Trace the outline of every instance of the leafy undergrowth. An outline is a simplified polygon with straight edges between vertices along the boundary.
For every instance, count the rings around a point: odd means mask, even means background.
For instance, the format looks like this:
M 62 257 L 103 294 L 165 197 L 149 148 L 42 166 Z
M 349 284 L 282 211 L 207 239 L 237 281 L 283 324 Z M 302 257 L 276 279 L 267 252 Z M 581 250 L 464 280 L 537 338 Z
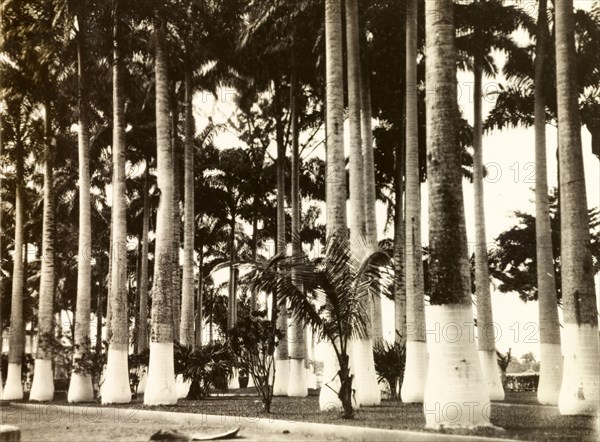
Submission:
M 180 400 L 177 406 L 160 406 L 144 407 L 142 398 L 137 398 L 129 404 L 111 405 L 111 407 L 138 408 L 200 414 L 228 416 L 241 416 L 250 424 L 258 418 L 278 419 L 293 422 L 307 422 L 362 426 L 388 429 L 424 431 L 425 421 L 422 404 L 407 404 L 386 400 L 378 407 L 364 407 L 359 409 L 354 420 L 343 420 L 334 412 L 320 412 L 318 402 L 318 393 L 312 390 L 308 398 L 274 398 L 271 414 L 264 414 L 261 410 L 261 403 L 257 396 L 237 397 L 233 396 L 223 397 L 214 396 L 198 401 Z M 561 416 L 556 407 L 541 406 L 535 405 L 535 393 L 526 393 L 509 393 L 504 403 L 494 403 L 491 408 L 490 421 L 495 427 L 468 431 L 443 430 L 448 433 L 540 441 L 559 440 L 598 440 L 598 419 L 584 416 Z M 241 391 L 232 391 L 229 393 L 252 393 L 252 388 Z M 53 402 L 57 404 L 62 403 L 67 404 L 65 400 Z M 239 424 L 245 423 L 243 418 Z

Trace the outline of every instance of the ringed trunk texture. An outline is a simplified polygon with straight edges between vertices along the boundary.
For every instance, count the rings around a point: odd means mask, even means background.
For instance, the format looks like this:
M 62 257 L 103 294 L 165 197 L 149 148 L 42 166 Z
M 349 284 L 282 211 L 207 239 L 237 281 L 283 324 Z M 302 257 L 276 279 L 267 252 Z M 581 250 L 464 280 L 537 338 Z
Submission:
M 286 250 L 285 221 L 285 162 L 286 158 L 285 145 L 283 138 L 283 130 L 281 118 L 281 94 L 279 82 L 275 82 L 276 120 L 277 156 L 277 237 L 276 252 L 285 254 Z M 287 309 L 284 301 L 279 298 L 279 293 L 274 293 L 274 304 L 277 309 L 276 321 L 277 327 L 284 335 L 279 341 L 278 345 L 275 352 L 275 370 L 276 374 L 273 386 L 273 396 L 288 396 L 289 362 L 288 341 L 289 333 L 288 326 Z
M 77 294 L 75 321 L 75 340 L 74 363 L 86 352 L 91 349 L 90 328 L 91 302 L 91 255 L 92 251 L 90 199 L 90 140 L 87 110 L 85 35 L 85 16 L 79 15 L 80 34 L 78 40 L 79 115 L 78 151 L 79 161 L 79 236 Z M 71 376 L 68 394 L 68 402 L 88 402 L 94 400 L 94 392 L 90 373 L 80 373 L 75 369 Z
M 120 44 L 121 38 L 118 20 L 115 19 L 113 41 L 113 153 L 113 175 L 112 179 L 113 193 L 112 218 L 112 247 L 109 301 L 109 321 L 110 328 L 108 358 L 106 372 L 106 378 L 102 386 L 102 403 L 127 403 L 131 401 L 127 356 L 128 352 L 128 317 L 127 294 L 126 216 L 125 149 L 125 127 L 124 104 L 123 75 L 123 63 Z M 115 18 L 119 15 L 119 3 L 115 7 Z
M 194 346 L 194 311 L 195 297 L 194 274 L 194 169 L 194 148 L 193 144 L 194 130 L 194 124 L 192 104 L 193 93 L 192 86 L 192 73 L 190 67 L 186 65 L 185 82 L 185 133 L 184 156 L 184 245 L 182 289 L 181 318 L 180 340 L 183 346 Z
M 559 181 L 560 190 L 562 295 L 564 318 L 564 357 L 563 376 L 558 405 L 561 415 L 597 414 L 600 406 L 600 366 L 597 309 L 594 282 L 594 273 L 590 251 L 589 219 L 583 163 L 578 101 L 578 92 L 575 71 L 575 46 L 573 0 L 555 2 L 557 81 L 557 97 L 559 136 L 559 149 L 561 163 Z
M 181 297 L 181 280 L 180 257 L 180 242 L 181 226 L 180 203 L 180 152 L 177 135 L 178 121 L 178 106 L 175 89 L 173 91 L 171 106 L 171 143 L 173 163 L 173 228 L 173 265 L 172 269 L 173 273 L 173 331 L 174 341 L 180 341 Z
M 346 189 L 346 183 L 343 130 L 343 77 L 341 0 L 325 0 L 325 7 L 326 81 L 326 91 L 325 96 L 326 112 L 326 226 L 328 239 L 334 236 L 342 240 L 347 240 Z M 327 356 L 324 360 L 323 382 L 328 383 L 340 369 L 331 343 L 327 343 L 328 349 Z M 320 391 L 319 402 L 321 410 L 341 409 L 341 403 L 336 393 L 331 389 L 324 386 Z M 333 390 L 339 390 L 339 382 L 337 386 L 333 386 Z
M 369 251 L 365 246 L 366 237 L 364 169 L 363 162 L 361 131 L 361 78 L 358 7 L 358 0 L 345 0 L 346 26 L 346 41 L 348 56 L 348 104 L 350 139 L 349 175 L 351 216 L 350 223 L 350 239 L 352 248 L 358 251 L 364 250 Z M 378 405 L 381 399 L 374 366 L 372 333 L 369 329 L 367 336 L 359 339 L 353 339 L 349 344 L 355 348 L 354 359 L 349 362 L 350 368 L 355 374 L 354 386 L 360 405 Z M 370 298 L 364 298 L 364 311 L 369 312 L 372 307 Z
M 496 362 L 495 338 L 490 288 L 489 268 L 486 236 L 483 176 L 483 151 L 482 136 L 483 132 L 482 119 L 482 78 L 483 72 L 482 59 L 478 53 L 475 57 L 474 76 L 474 132 L 473 143 L 474 147 L 473 164 L 475 238 L 475 280 L 477 315 L 478 347 L 485 379 L 487 383 L 491 400 L 504 400 L 504 392 L 501 380 L 500 371 Z
M 452 0 L 425 1 L 426 31 L 426 95 L 429 201 L 429 236 L 431 259 L 430 280 L 431 326 L 440 331 L 440 335 L 431 340 L 430 357 L 424 399 L 424 408 L 427 428 L 488 426 L 489 422 L 483 412 L 490 402 L 487 386 L 483 378 L 475 344 L 467 333 L 468 323 L 472 324 L 470 269 L 467 249 L 460 155 L 460 149 L 457 142 L 456 123 L 458 118 L 454 13 Z M 471 410 L 473 401 L 477 403 L 477 409 Z
M 291 173 L 291 189 L 292 223 L 291 227 L 292 239 L 292 256 L 300 259 L 302 255 L 302 244 L 300 239 L 301 221 L 301 208 L 299 179 L 300 163 L 298 119 L 296 95 L 298 91 L 298 85 L 296 73 L 295 59 L 294 59 L 292 75 L 292 80 L 290 98 L 292 142 Z M 289 331 L 289 377 L 291 381 L 288 386 L 288 397 L 306 397 L 308 393 L 307 379 L 305 366 L 306 350 L 306 328 L 301 318 L 295 314 L 289 317 L 290 324 Z M 296 278 L 296 271 L 292 269 L 292 278 Z
M 407 343 L 406 352 L 406 367 L 400 396 L 404 402 L 423 402 L 426 378 L 422 373 L 427 373 L 428 356 L 425 335 L 424 284 L 422 257 L 420 180 L 419 165 L 417 88 L 417 24 L 418 0 L 408 0 L 407 5 L 406 28 L 406 90 L 405 94 L 406 106 L 406 165 L 405 169 L 406 189 L 405 252 L 406 298 L 406 333 L 404 337 Z
M 142 243 L 142 247 L 140 269 L 139 320 L 138 331 L 138 351 L 140 352 L 148 349 L 149 344 L 148 327 L 148 263 L 149 241 L 148 235 L 149 229 L 150 206 L 149 195 L 149 161 L 146 160 L 145 164 L 144 181 L 143 210 Z
M 18 141 L 16 145 L 16 178 L 15 201 L 15 233 L 13 263 L 13 269 L 10 318 L 8 364 L 7 378 L 2 398 L 6 400 L 21 400 L 23 396 L 22 375 L 22 359 L 25 343 L 23 315 L 23 303 L 25 272 L 23 256 L 24 244 L 24 191 L 23 187 L 24 177 L 24 155 L 22 142 Z
M 547 13 L 547 0 L 540 0 L 539 7 L 536 43 L 535 74 L 535 144 L 536 166 L 536 249 L 539 317 L 540 327 L 540 346 L 541 358 L 540 375 L 537 393 L 538 401 L 542 404 L 557 405 L 562 377 L 562 359 L 560 329 L 558 313 L 557 298 L 548 195 L 546 147 L 546 116 L 544 91 L 546 62 L 545 56 L 547 49 L 548 32 Z
M 167 72 L 167 54 L 164 46 L 166 41 L 166 23 L 157 16 L 155 20 L 155 33 L 156 55 L 155 59 L 156 93 L 157 166 L 157 180 L 160 193 L 156 230 L 155 269 L 151 321 L 150 357 L 144 401 L 145 405 L 176 404 L 177 400 L 175 381 L 173 351 L 173 310 L 172 305 L 174 293 L 173 248 L 173 221 L 174 181 L 172 176 L 173 170 L 173 152 L 169 137 L 169 98 Z
M 49 401 L 53 399 L 54 389 L 51 345 L 54 338 L 54 295 L 55 285 L 54 262 L 54 235 L 55 229 L 54 210 L 55 206 L 54 191 L 53 160 L 55 145 L 51 138 L 50 101 L 46 98 L 44 106 L 46 113 L 44 125 L 45 139 L 44 202 L 42 236 L 42 256 L 38 315 L 38 343 L 34 371 L 34 375 L 30 395 L 30 400 L 39 401 Z

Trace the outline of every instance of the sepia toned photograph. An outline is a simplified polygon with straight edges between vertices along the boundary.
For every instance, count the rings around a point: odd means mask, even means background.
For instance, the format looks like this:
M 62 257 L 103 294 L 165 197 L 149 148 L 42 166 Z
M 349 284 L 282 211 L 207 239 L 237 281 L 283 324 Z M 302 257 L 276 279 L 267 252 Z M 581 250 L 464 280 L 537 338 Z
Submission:
M 599 441 L 600 427 L 600 0 L 0 0 L 0 442 L 209 441 Z

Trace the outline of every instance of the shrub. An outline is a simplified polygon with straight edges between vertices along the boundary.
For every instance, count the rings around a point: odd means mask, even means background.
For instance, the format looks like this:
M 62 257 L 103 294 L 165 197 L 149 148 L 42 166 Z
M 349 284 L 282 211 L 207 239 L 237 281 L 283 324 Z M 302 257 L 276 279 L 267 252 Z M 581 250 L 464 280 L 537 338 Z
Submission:
M 187 397 L 189 399 L 205 399 L 209 394 L 211 388 L 226 389 L 230 377 L 232 372 L 232 364 L 233 362 L 230 349 L 223 343 L 216 342 L 198 348 L 186 347 L 179 344 L 175 344 L 175 373 L 182 375 L 185 381 L 191 381 L 190 390 Z
M 397 388 L 400 388 L 402 384 L 406 360 L 405 345 L 400 343 L 399 338 L 392 344 L 386 343 L 379 343 L 374 346 L 373 351 L 375 365 L 375 369 L 378 375 L 378 381 L 380 382 L 384 380 L 388 383 L 392 400 L 397 400 L 399 397 Z
M 517 374 L 507 374 L 506 379 L 506 386 L 507 390 L 516 391 L 537 391 L 539 380 L 539 373 L 523 374 L 519 373 Z

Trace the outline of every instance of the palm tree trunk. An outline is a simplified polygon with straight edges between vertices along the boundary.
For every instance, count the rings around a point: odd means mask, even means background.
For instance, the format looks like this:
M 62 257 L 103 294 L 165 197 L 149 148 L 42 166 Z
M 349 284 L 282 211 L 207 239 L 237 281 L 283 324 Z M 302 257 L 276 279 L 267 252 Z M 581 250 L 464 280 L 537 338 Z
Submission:
M 256 262 L 258 255 L 258 231 L 259 199 L 258 192 L 257 190 L 253 196 L 253 211 L 254 211 L 252 219 L 252 260 Z M 251 312 L 257 311 L 257 292 L 256 288 L 252 288 L 250 296 L 250 306 Z
M 430 340 L 430 354 L 424 400 L 424 408 L 427 428 L 439 428 L 443 426 L 467 427 L 489 425 L 484 412 L 490 401 L 478 358 L 477 349 L 471 338 L 473 319 L 471 301 L 470 268 L 467 249 L 460 155 L 457 145 L 456 121 L 458 117 L 454 12 L 452 0 L 425 1 L 426 33 L 426 95 L 429 201 L 429 231 L 431 260 L 430 279 L 431 288 L 429 317 L 441 334 Z M 456 408 L 456 414 L 446 413 L 449 404 Z
M 406 187 L 405 260 L 407 315 L 406 344 L 406 367 L 401 390 L 401 397 L 403 402 L 423 402 L 427 378 L 421 374 L 427 373 L 428 357 L 425 332 L 424 287 L 422 255 L 420 181 L 418 129 L 417 62 L 417 21 L 419 0 L 409 0 L 407 4 L 406 29 L 406 91 L 405 95 L 406 105 L 406 165 L 405 169 Z
M 46 116 L 44 122 L 45 145 L 44 200 L 42 238 L 42 258 L 38 315 L 38 344 L 35 363 L 33 380 L 30 395 L 30 400 L 41 401 L 49 401 L 53 399 L 54 387 L 51 344 L 54 337 L 54 297 L 55 285 L 54 262 L 54 235 L 55 231 L 54 210 L 55 205 L 54 194 L 54 187 L 53 164 L 55 144 L 51 130 L 51 105 L 47 94 L 44 101 Z M 48 66 L 44 70 L 44 77 L 45 85 L 48 86 Z
M 24 179 L 24 155 L 22 142 L 19 136 L 16 145 L 16 178 L 15 201 L 15 231 L 12 287 L 10 321 L 8 367 L 6 383 L 2 396 L 2 400 L 23 400 L 22 371 L 22 360 L 25 343 L 23 313 L 23 304 L 25 272 L 23 260 L 24 240 L 24 218 L 25 214 L 24 207 L 24 191 L 23 187 Z
M 476 49 L 474 65 L 474 127 L 473 144 L 474 148 L 473 165 L 475 241 L 475 281 L 479 356 L 484 376 L 487 383 L 491 400 L 504 400 L 504 394 L 495 348 L 495 338 L 490 288 L 489 268 L 486 235 L 483 179 L 482 110 L 482 92 L 483 54 Z M 474 34 L 477 35 L 477 27 Z
M 124 95 L 123 84 L 123 62 L 121 50 L 121 30 L 119 24 L 120 3 L 115 1 L 114 11 L 113 48 L 113 167 L 112 189 L 113 195 L 111 241 L 112 245 L 109 301 L 110 305 L 108 309 L 110 329 L 108 356 L 105 381 L 102 386 L 102 403 L 127 403 L 131 401 L 128 366 L 128 316 L 126 282 L 127 284 L 126 227 L 125 139 Z
M 232 266 L 229 267 L 228 302 L 228 330 L 232 329 L 237 322 L 237 296 L 235 284 L 235 268 Z M 231 212 L 230 229 L 230 240 L 229 248 L 230 254 L 229 259 L 232 264 L 236 259 L 235 229 L 236 219 L 236 212 Z
M 326 111 L 326 224 L 328 241 L 337 238 L 343 241 L 347 240 L 346 187 L 343 128 L 344 81 L 343 76 L 341 0 L 325 0 L 325 35 L 326 57 L 326 89 L 325 93 Z M 340 410 L 342 405 L 338 397 L 333 390 L 339 390 L 340 386 L 339 380 L 332 381 L 328 373 L 336 373 L 339 369 L 339 365 L 330 343 L 327 344 L 329 349 L 324 359 L 324 375 L 323 382 L 328 384 L 331 388 L 324 386 L 320 389 L 319 404 L 321 410 Z
M 286 152 L 284 140 L 281 99 L 281 87 L 278 80 L 274 82 L 276 114 L 277 164 L 277 235 L 276 252 L 285 254 L 286 250 L 285 217 L 285 170 Z M 287 310 L 285 303 L 281 303 L 275 293 L 273 305 L 278 309 L 276 316 L 277 329 L 281 331 L 284 335 L 279 341 L 275 354 L 275 370 L 276 374 L 273 387 L 273 396 L 288 396 L 289 365 L 288 340 L 288 325 Z
M 563 376 L 558 405 L 561 414 L 571 415 L 584 414 L 596 415 L 600 407 L 600 365 L 597 309 L 594 282 L 594 273 L 590 251 L 589 217 L 587 207 L 586 189 L 583 162 L 577 88 L 575 70 L 575 46 L 573 0 L 555 1 L 557 79 L 557 98 L 559 133 L 559 147 L 561 162 L 559 186 L 561 190 L 560 208 L 561 212 L 561 250 L 562 294 L 564 318 L 564 357 Z
M 546 118 L 545 97 L 544 93 L 548 29 L 547 16 L 547 0 L 540 0 L 539 5 L 536 44 L 535 71 L 535 110 L 536 194 L 536 249 L 539 315 L 540 331 L 540 351 L 541 357 L 540 376 L 537 393 L 538 401 L 542 404 L 557 405 L 562 375 L 562 357 L 555 276 L 549 205 L 547 177 L 546 142 L 545 132 L 546 126 Z
M 175 386 L 173 344 L 174 331 L 173 320 L 173 299 L 176 295 L 173 280 L 175 273 L 173 269 L 174 261 L 174 241 L 173 236 L 174 208 L 173 151 L 169 138 L 169 97 L 167 71 L 166 36 L 166 23 L 156 12 L 155 25 L 155 33 L 156 55 L 155 59 L 156 93 L 157 166 L 157 179 L 161 197 L 157 215 L 154 284 L 152 300 L 150 358 L 144 402 L 145 405 L 172 404 L 177 403 L 177 394 Z
M 348 105 L 350 136 L 349 180 L 350 192 L 350 206 L 352 214 L 350 221 L 350 240 L 353 248 L 364 255 L 368 252 L 368 242 L 366 237 L 365 198 L 364 194 L 365 190 L 361 132 L 361 80 L 358 5 L 358 0 L 345 0 L 346 30 L 346 43 L 348 55 Z M 350 363 L 355 376 L 354 386 L 358 404 L 365 405 L 378 405 L 381 400 L 373 360 L 373 334 L 372 330 L 364 339 L 351 340 L 353 359 Z M 370 298 L 366 298 L 364 302 L 365 311 L 370 312 L 371 306 Z
M 192 83 L 192 74 L 189 62 L 186 66 L 185 81 L 185 134 L 184 157 L 184 247 L 183 275 L 180 340 L 183 346 L 194 346 L 194 311 L 195 295 L 194 272 L 194 169 L 194 148 L 193 144 L 194 130 L 194 125 L 192 103 L 193 94 Z
M 142 238 L 142 247 L 140 269 L 139 304 L 138 344 L 138 352 L 142 352 L 148 349 L 149 342 L 148 335 L 148 266 L 149 240 L 148 236 L 149 230 L 150 207 L 149 194 L 149 163 L 146 159 L 145 165 L 144 178 L 143 213 Z
M 292 255 L 298 259 L 302 258 L 302 244 L 300 239 L 301 221 L 301 206 L 299 180 L 300 163 L 299 140 L 298 113 L 297 105 L 298 83 L 296 71 L 295 57 L 293 54 L 290 97 L 290 110 L 292 141 L 291 174 L 291 195 L 292 217 L 291 233 L 292 237 Z M 288 383 L 288 397 L 304 397 L 308 396 L 307 375 L 305 364 L 306 352 L 305 325 L 299 316 L 294 315 L 289 318 L 289 378 L 294 381 Z M 292 277 L 295 278 L 295 273 L 293 269 Z
M 79 113 L 78 153 L 79 157 L 79 240 L 77 294 L 75 322 L 75 339 L 74 364 L 86 352 L 90 351 L 91 277 L 91 247 L 92 243 L 91 232 L 90 187 L 90 138 L 87 114 L 87 102 L 88 96 L 86 88 L 87 83 L 86 66 L 87 62 L 85 40 L 86 23 L 85 10 L 85 2 L 82 3 L 78 19 L 79 24 L 78 47 Z M 68 395 L 68 402 L 85 402 L 92 401 L 94 397 L 91 375 L 73 370 L 71 377 Z
M 203 298 L 204 293 L 203 292 L 204 283 L 203 272 L 203 253 L 201 247 L 199 253 L 198 276 L 198 292 L 196 305 L 195 328 L 195 346 L 198 348 L 202 346 L 203 336 L 204 319 L 203 304 L 204 303 Z
M 175 341 L 180 341 L 181 295 L 180 245 L 181 224 L 180 207 L 180 163 L 179 159 L 180 155 L 177 133 L 178 129 L 178 105 L 176 95 L 175 86 L 173 86 L 173 91 L 171 97 L 171 143 L 173 163 L 173 180 L 174 184 L 173 203 L 173 269 L 173 333 Z
M 365 232 L 367 245 L 370 251 L 374 251 L 378 248 L 377 231 L 376 206 L 376 192 L 372 124 L 372 110 L 370 80 L 370 66 L 368 53 L 366 45 L 363 58 L 363 64 L 360 75 L 361 86 L 361 135 L 363 154 L 364 188 L 365 202 Z M 371 304 L 371 321 L 373 330 L 372 334 L 374 340 L 379 342 L 383 341 L 383 334 L 381 300 L 374 300 Z

